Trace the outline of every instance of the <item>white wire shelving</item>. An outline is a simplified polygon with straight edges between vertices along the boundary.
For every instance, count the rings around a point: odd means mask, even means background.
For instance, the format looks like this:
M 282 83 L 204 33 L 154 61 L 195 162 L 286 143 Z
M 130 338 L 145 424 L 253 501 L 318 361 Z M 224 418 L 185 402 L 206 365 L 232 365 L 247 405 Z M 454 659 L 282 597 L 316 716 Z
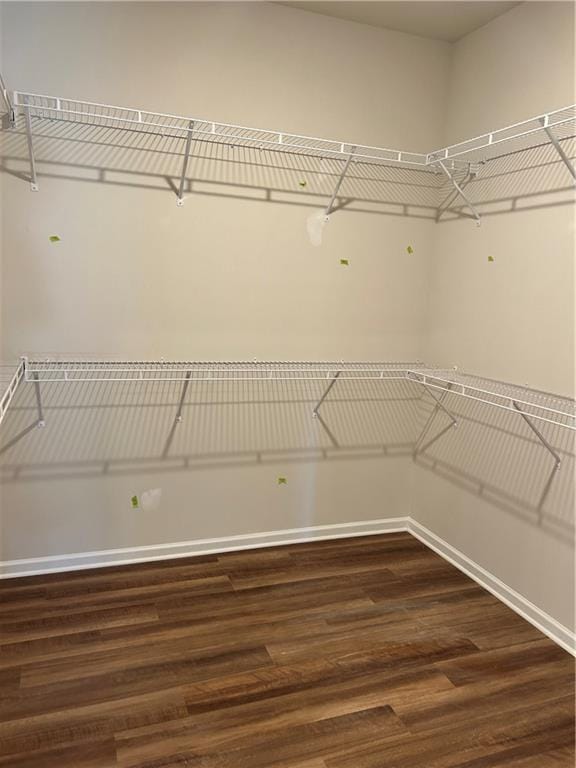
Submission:
M 341 447 L 320 412 L 333 389 L 348 382 L 345 397 L 354 401 L 363 397 L 361 384 L 413 386 L 416 401 L 427 393 L 430 408 L 426 422 L 407 448 L 415 461 L 441 438 L 469 416 L 458 404 L 470 403 L 479 404 L 493 416 L 507 411 L 519 426 L 522 421 L 552 460 L 547 480 L 538 505 L 541 509 L 563 460 L 558 446 L 559 433 L 549 430 L 559 428 L 576 434 L 576 400 L 504 382 L 463 373 L 455 369 L 434 368 L 418 362 L 271 361 L 187 361 L 155 360 L 149 361 L 23 357 L 18 365 L 4 367 L 4 388 L 0 403 L 0 422 L 4 419 L 19 386 L 33 385 L 36 414 L 33 424 L 22 429 L 5 444 L 10 448 L 35 427 L 49 427 L 43 408 L 43 387 L 52 395 L 55 388 L 74 387 L 98 383 L 98 387 L 143 387 L 150 394 L 149 386 L 164 388 L 168 382 L 178 387 L 177 406 L 162 457 L 166 457 L 180 425 L 192 387 L 214 387 L 215 397 L 225 387 L 237 388 L 246 395 L 246 387 L 257 386 L 261 395 L 263 387 L 293 387 L 304 384 L 312 397 L 310 415 L 327 434 L 335 450 Z M 486 423 L 498 424 L 492 417 Z M 332 405 L 340 401 L 337 393 Z
M 18 364 L 0 364 L 0 425 L 6 414 L 20 383 L 24 377 L 25 371 L 25 365 L 23 360 Z
M 226 382 L 230 383 L 253 382 L 274 382 L 324 381 L 330 389 L 338 380 L 371 381 L 408 381 L 426 390 L 438 404 L 437 391 L 445 397 L 473 400 L 495 409 L 507 411 L 576 431 L 576 400 L 509 383 L 463 373 L 455 369 L 434 368 L 418 362 L 272 361 L 174 361 L 164 360 L 140 361 L 85 359 L 47 359 L 23 357 L 20 364 L 12 367 L 14 373 L 2 400 L 3 409 L 0 413 L 3 417 L 20 381 L 38 386 L 45 384 L 71 385 L 90 382 L 129 383 L 182 382 L 185 387 L 194 382 Z M 440 408 L 447 410 L 441 401 Z
M 417 152 L 365 145 L 354 142 L 314 137 L 268 129 L 249 127 L 189 117 L 21 91 L 8 92 L 2 84 L 2 93 L 11 115 L 10 124 L 14 127 L 18 118 L 23 118 L 28 142 L 31 189 L 38 190 L 33 134 L 36 125 L 59 122 L 103 129 L 99 143 L 112 142 L 112 137 L 126 131 L 180 140 L 183 148 L 180 181 L 176 190 L 178 204 L 182 206 L 184 186 L 192 142 L 203 143 L 341 160 L 342 169 L 325 212 L 328 217 L 332 211 L 335 199 L 350 165 L 387 166 L 443 175 L 470 210 L 474 219 L 479 223 L 480 215 L 456 177 L 457 172 L 467 171 L 472 178 L 479 174 L 484 163 L 496 158 L 547 145 L 553 147 L 572 178 L 576 181 L 576 172 L 564 142 L 576 137 L 576 105 L 569 105 L 431 152 Z

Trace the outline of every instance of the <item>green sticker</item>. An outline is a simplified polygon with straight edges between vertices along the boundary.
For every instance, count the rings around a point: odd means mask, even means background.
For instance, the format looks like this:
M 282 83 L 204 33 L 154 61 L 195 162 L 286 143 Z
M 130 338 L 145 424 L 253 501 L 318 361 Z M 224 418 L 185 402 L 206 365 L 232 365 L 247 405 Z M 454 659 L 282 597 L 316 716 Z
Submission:
M 301 188 L 305 188 L 307 186 L 307 182 L 305 180 L 301 180 L 299 181 L 299 185 Z
M 132 508 L 138 508 L 139 506 L 138 499 L 137 495 L 135 495 L 131 497 L 131 504 Z
M 278 485 L 287 484 L 287 478 L 285 477 L 278 477 Z
M 493 256 L 488 256 L 488 262 L 494 262 L 495 260 Z
M 57 235 L 53 235 L 49 236 L 49 241 L 53 243 L 60 242 L 61 240 L 61 238 Z
M 411 245 L 408 245 L 406 249 L 407 253 L 409 254 L 413 254 L 414 252 L 414 251 Z
M 349 266 L 349 260 L 347 259 L 340 259 L 340 264 L 342 265 Z

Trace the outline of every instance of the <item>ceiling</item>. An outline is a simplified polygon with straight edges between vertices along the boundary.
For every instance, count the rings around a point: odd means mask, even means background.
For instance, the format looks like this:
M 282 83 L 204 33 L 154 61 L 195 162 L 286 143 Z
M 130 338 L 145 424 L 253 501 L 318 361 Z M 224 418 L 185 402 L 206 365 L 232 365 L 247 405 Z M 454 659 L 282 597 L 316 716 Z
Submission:
M 460 0 L 445 1 L 429 0 L 405 0 L 398 2 L 375 0 L 371 2 L 337 0 L 316 2 L 313 0 L 304 2 L 281 2 L 280 4 L 346 20 L 408 33 L 434 39 L 454 42 L 516 6 L 519 2 Z

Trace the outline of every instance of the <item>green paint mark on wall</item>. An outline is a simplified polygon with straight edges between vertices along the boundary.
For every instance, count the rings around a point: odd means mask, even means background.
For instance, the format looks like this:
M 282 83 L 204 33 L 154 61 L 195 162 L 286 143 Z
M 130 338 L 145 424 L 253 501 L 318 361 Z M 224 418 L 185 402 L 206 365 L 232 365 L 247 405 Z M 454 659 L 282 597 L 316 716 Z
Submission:
M 349 266 L 349 260 L 347 259 L 340 259 L 340 265 Z
M 410 245 L 408 245 L 406 249 L 407 253 L 409 254 L 413 254 L 414 252 L 414 250 L 412 246 Z
M 278 477 L 278 481 L 277 479 L 278 485 L 283 485 L 287 484 L 287 478 L 285 477 Z
M 139 506 L 138 496 L 136 495 L 135 495 L 131 497 L 131 505 L 133 509 L 137 509 Z
M 52 243 L 60 242 L 61 240 L 61 238 L 57 235 L 53 235 L 49 236 L 49 241 Z

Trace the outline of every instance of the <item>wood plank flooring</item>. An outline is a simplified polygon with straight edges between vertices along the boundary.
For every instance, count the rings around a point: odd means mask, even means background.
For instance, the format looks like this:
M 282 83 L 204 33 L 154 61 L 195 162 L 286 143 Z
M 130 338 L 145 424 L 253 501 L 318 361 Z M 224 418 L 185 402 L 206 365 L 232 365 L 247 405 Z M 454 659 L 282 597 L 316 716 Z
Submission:
M 406 533 L 340 540 L 0 582 L 0 768 L 474 768 L 554 768 L 574 766 L 574 659 L 477 585 Z

